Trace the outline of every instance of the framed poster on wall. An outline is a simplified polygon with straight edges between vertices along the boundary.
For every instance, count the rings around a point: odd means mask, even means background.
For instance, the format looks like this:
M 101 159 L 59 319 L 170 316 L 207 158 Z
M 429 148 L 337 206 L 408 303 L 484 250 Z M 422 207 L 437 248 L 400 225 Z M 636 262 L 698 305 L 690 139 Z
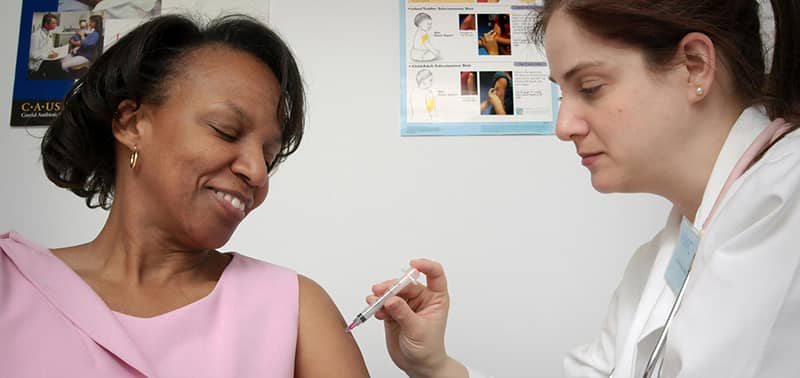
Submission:
M 266 22 L 268 18 L 269 0 L 23 0 L 14 76 L 13 96 L 10 121 L 10 126 L 47 126 L 62 109 L 62 100 L 75 80 L 87 72 L 92 63 L 102 52 L 130 30 L 149 18 L 165 13 L 181 13 L 196 17 L 208 18 L 229 13 L 245 13 Z
M 530 41 L 529 32 L 540 5 L 540 0 L 512 0 L 500 2 L 457 0 L 430 1 L 420 0 L 400 0 L 401 114 L 401 136 L 428 135 L 553 134 L 558 104 L 558 88 L 548 80 L 549 70 L 542 52 Z

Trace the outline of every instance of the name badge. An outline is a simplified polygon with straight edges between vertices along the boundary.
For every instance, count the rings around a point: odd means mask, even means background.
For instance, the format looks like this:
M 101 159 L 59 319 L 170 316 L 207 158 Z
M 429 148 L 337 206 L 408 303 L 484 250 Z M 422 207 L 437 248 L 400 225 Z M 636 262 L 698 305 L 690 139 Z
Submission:
M 700 238 L 699 233 L 691 223 L 683 216 L 680 226 L 680 231 L 673 255 L 665 273 L 665 278 L 667 283 L 675 295 L 677 295 L 685 281 L 699 244 Z

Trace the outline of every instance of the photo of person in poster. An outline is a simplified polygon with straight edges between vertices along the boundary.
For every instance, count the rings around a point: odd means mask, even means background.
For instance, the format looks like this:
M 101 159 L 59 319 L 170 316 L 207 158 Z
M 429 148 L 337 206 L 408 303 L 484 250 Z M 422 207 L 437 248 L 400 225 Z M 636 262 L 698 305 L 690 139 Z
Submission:
M 511 55 L 511 23 L 509 14 L 478 14 L 478 47 L 479 55 Z
M 78 78 L 87 70 L 89 66 L 102 51 L 103 41 L 103 17 L 98 14 L 91 14 L 87 12 L 66 12 L 62 13 L 34 13 L 32 22 L 35 30 L 32 34 L 29 54 L 28 79 L 33 80 L 61 80 Z
M 461 91 L 461 95 L 464 96 L 477 95 L 477 82 L 476 77 L 477 73 L 473 71 L 462 71 L 460 74 Z
M 69 55 L 61 59 L 61 68 L 63 72 L 67 73 L 72 77 L 80 76 L 98 56 L 102 53 L 103 39 L 103 18 L 98 15 L 93 15 L 89 17 L 88 26 L 85 30 L 80 30 L 77 34 L 78 39 L 74 37 L 70 39 L 70 45 L 74 46 Z
M 90 32 L 88 28 L 88 21 L 82 18 L 79 22 L 79 30 L 70 38 L 69 43 L 70 45 L 69 52 L 74 55 L 80 47 L 80 42 L 84 36 Z
M 63 99 L 76 79 L 82 77 L 105 49 L 113 44 L 142 22 L 163 13 L 190 13 L 205 17 L 212 17 L 225 13 L 236 13 L 249 14 L 266 22 L 269 11 L 269 0 L 169 0 L 165 5 L 163 0 L 22 0 L 22 9 L 20 19 L 20 31 L 17 43 L 13 93 L 10 121 L 11 127 L 47 126 L 63 108 Z
M 512 72 L 508 71 L 486 71 L 480 73 L 481 100 L 480 109 L 481 114 L 486 115 L 514 115 L 514 100 L 513 93 Z
M 472 31 L 476 30 L 476 19 L 474 14 L 459 14 L 459 30 L 464 31 Z
M 31 39 L 28 66 L 28 75 L 29 79 L 38 79 L 36 80 L 46 79 L 52 68 L 49 64 L 42 65 L 47 60 L 51 60 L 56 59 L 59 55 L 54 46 L 52 33 L 58 26 L 59 22 L 57 16 L 50 13 L 38 16 L 40 20 L 39 25 L 31 35 Z M 34 14 L 34 25 L 37 24 L 36 19 L 38 19 Z

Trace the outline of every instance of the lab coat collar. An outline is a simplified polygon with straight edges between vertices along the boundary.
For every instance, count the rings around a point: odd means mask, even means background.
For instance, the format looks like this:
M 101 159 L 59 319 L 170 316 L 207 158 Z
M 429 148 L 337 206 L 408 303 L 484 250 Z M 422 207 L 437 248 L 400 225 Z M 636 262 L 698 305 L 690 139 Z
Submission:
M 694 224 L 699 230 L 708 216 L 730 173 L 738 160 L 759 134 L 770 122 L 767 116 L 760 107 L 749 107 L 744 110 L 732 127 L 720 151 L 711 174 L 706 185 L 702 200 L 696 214 Z
M 49 250 L 26 240 L 14 231 L 0 235 L 0 250 L 6 254 L 19 270 L 41 293 L 50 303 L 79 329 L 99 345 L 145 376 L 154 377 L 153 370 L 149 367 L 138 348 L 132 341 L 108 307 L 96 293 L 70 268 L 66 265 Z

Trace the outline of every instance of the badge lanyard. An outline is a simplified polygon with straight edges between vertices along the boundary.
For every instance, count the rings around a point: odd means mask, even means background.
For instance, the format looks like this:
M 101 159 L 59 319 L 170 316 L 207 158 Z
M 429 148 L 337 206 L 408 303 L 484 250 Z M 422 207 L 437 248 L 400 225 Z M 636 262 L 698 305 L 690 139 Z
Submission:
M 663 354 L 669 329 L 671 325 L 684 296 L 691 269 L 701 237 L 707 228 L 726 192 L 732 185 L 754 162 L 756 158 L 761 154 L 776 140 L 791 129 L 791 125 L 779 118 L 767 126 L 757 137 L 739 159 L 724 184 L 699 232 L 684 216 L 681 223 L 679 235 L 673 256 L 665 274 L 665 279 L 670 287 L 676 294 L 676 298 L 658 338 L 657 342 L 649 357 L 642 378 L 649 378 L 660 375 L 663 364 Z

